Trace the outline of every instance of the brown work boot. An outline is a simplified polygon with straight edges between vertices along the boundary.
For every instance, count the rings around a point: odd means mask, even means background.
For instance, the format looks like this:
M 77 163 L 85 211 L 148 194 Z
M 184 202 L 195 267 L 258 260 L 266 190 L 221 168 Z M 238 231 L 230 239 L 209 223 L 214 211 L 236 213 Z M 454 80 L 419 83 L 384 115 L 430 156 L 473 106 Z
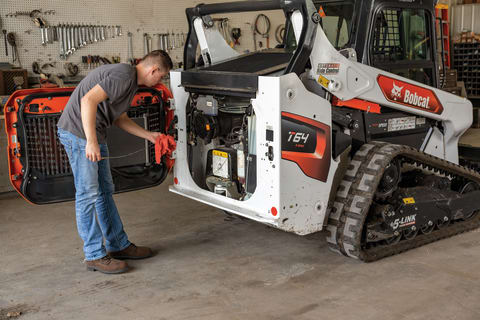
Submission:
M 147 247 L 137 247 L 133 242 L 130 246 L 120 251 L 113 252 L 109 252 L 109 253 L 113 258 L 118 259 L 142 259 L 150 257 L 154 254 L 153 253 L 151 249 Z
M 92 271 L 98 271 L 107 274 L 116 274 L 125 272 L 128 270 L 128 266 L 126 262 L 114 259 L 111 256 L 107 255 L 105 257 L 95 260 L 89 261 L 85 261 L 87 270 Z

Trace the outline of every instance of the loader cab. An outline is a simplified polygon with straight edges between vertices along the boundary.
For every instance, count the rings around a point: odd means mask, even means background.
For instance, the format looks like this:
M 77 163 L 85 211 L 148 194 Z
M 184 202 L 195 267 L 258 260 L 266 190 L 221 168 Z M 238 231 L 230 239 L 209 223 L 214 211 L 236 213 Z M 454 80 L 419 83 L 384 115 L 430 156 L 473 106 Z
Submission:
M 391 1 L 385 0 L 341 0 L 343 1 L 334 0 L 330 1 L 314 1 L 316 7 L 322 15 L 321 25 L 325 33 L 334 47 L 340 50 L 346 48 L 354 48 L 357 54 L 358 61 L 385 71 L 393 73 L 431 86 L 438 87 L 435 48 L 435 31 L 434 0 Z

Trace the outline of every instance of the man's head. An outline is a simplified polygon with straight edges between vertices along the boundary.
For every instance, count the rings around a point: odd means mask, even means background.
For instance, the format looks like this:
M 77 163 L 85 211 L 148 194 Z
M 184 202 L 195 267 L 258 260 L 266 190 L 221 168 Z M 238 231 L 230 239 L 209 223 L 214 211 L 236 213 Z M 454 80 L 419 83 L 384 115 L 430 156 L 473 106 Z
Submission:
M 137 66 L 137 81 L 139 85 L 144 85 L 150 87 L 152 87 L 160 83 L 162 78 L 173 68 L 173 64 L 171 59 L 167 52 L 160 50 L 154 50 L 145 56 Z

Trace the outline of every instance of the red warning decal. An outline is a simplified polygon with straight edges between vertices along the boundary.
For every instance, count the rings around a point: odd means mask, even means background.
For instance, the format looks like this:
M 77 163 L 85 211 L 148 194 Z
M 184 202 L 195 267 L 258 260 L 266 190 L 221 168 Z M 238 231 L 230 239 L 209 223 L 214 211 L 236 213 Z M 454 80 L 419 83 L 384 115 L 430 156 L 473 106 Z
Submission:
M 404 105 L 410 107 L 441 115 L 443 111 L 443 107 L 436 95 L 432 90 L 420 87 L 395 79 L 380 74 L 377 79 L 379 85 L 385 97 L 388 101 Z

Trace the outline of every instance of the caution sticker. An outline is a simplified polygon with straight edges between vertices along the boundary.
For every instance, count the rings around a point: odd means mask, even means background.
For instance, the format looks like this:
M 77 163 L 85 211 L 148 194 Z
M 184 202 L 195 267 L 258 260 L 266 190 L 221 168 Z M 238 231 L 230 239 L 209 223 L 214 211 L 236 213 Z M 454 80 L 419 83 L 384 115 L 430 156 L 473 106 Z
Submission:
M 228 153 L 216 150 L 213 150 L 213 155 L 222 157 L 224 158 L 228 158 Z
M 319 84 L 328 89 L 328 86 L 330 82 L 328 79 L 321 75 L 319 75 L 318 82 Z
M 405 204 L 415 204 L 415 201 L 413 197 L 409 197 L 411 198 L 403 198 L 404 205 Z

